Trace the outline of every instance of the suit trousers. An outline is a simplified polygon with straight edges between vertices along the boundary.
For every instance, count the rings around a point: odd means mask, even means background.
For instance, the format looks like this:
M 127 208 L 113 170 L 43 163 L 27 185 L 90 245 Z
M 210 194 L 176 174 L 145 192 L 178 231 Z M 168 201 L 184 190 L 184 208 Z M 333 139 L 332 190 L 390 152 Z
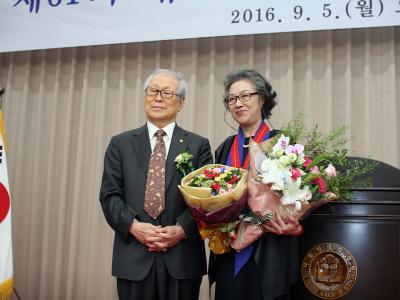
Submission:
M 132 281 L 120 278 L 117 278 L 117 285 L 118 295 L 120 300 L 181 300 L 197 300 L 199 297 L 200 286 L 202 278 L 178 279 L 173 278 L 170 276 L 161 255 L 156 255 L 156 257 L 148 275 L 142 281 Z

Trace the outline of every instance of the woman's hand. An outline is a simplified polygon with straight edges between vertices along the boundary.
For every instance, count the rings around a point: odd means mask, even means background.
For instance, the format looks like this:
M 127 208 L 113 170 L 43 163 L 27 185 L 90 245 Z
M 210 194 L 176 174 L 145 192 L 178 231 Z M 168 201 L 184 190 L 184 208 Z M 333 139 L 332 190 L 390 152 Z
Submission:
M 303 232 L 303 228 L 302 226 L 296 218 L 290 217 L 287 221 L 283 221 L 282 217 L 278 211 L 276 211 L 275 214 L 275 218 L 263 225 L 265 231 L 267 232 L 274 233 L 280 235 L 289 235 L 297 237 L 301 235 Z

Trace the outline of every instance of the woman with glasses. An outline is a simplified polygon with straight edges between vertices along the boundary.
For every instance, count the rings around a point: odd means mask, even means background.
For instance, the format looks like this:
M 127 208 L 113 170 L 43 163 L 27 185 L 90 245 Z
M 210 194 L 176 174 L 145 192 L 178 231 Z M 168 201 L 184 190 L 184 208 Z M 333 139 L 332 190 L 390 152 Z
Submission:
M 286 224 L 277 213 L 275 218 L 265 225 L 266 233 L 251 245 L 239 252 L 232 249 L 230 252 L 220 255 L 211 255 L 209 273 L 211 283 L 216 282 L 215 300 L 233 299 L 280 299 L 290 299 L 290 287 L 297 281 L 298 267 L 298 252 L 296 236 L 301 234 L 302 228 L 298 221 L 293 219 Z M 243 69 L 228 74 L 224 82 L 224 105 L 239 126 L 238 132 L 235 136 L 230 136 L 217 148 L 215 156 L 216 163 L 224 164 L 247 169 L 249 161 L 248 154 L 248 147 L 250 139 L 258 143 L 266 140 L 277 134 L 277 130 L 270 129 L 265 120 L 271 116 L 271 111 L 276 104 L 276 95 L 268 81 L 255 70 Z

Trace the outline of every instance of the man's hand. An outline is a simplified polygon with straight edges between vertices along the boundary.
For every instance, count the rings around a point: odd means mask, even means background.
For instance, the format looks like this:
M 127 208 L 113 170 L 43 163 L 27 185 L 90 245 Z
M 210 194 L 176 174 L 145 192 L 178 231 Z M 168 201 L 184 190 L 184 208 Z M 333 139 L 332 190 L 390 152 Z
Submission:
M 152 246 L 149 246 L 149 251 L 167 251 L 167 249 L 172 247 L 181 241 L 185 237 L 185 233 L 181 225 L 175 225 L 173 226 L 168 226 L 155 229 L 155 235 L 146 238 L 146 243 L 148 243 Z
M 147 239 L 151 237 L 155 237 L 157 235 L 156 230 L 162 227 L 160 226 L 156 226 L 149 223 L 140 222 L 136 220 L 135 219 L 130 228 L 130 233 L 141 243 L 149 247 L 154 246 L 150 243 L 146 242 Z
M 263 226 L 265 230 L 265 231 L 273 233 L 280 235 L 284 235 L 299 236 L 302 232 L 303 231 L 302 226 L 296 218 L 290 217 L 289 218 L 286 222 L 282 220 L 282 218 L 279 212 L 275 212 L 275 218 L 271 220 L 264 225 Z

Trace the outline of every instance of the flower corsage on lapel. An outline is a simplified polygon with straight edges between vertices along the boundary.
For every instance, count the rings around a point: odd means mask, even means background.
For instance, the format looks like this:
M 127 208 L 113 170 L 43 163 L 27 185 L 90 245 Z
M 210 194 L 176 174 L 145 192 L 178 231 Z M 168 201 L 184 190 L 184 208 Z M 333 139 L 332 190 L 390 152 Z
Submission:
M 194 168 L 192 162 L 193 155 L 187 151 L 184 151 L 175 158 L 176 168 L 185 176 L 194 171 Z

